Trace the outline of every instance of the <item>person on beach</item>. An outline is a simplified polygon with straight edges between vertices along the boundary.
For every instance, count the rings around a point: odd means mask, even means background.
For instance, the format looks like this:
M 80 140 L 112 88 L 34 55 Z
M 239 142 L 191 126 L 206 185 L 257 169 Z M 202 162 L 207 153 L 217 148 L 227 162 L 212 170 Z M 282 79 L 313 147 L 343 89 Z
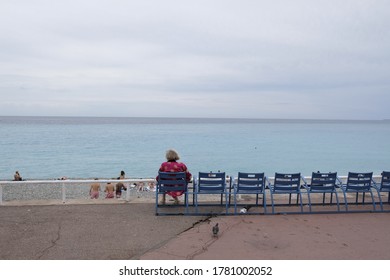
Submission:
M 92 183 L 90 187 L 90 192 L 89 190 L 90 198 L 93 199 L 98 199 L 99 197 L 100 189 L 101 191 L 100 184 L 97 182 L 93 183 Z M 98 180 L 97 178 L 94 180 Z
M 127 187 L 122 183 L 120 182 L 115 185 L 115 192 L 116 198 L 120 198 L 122 194 L 122 190 L 127 190 Z M 121 180 L 125 179 L 125 172 L 122 170 L 119 177 L 117 177 L 117 180 Z
M 188 183 L 191 179 L 192 174 L 189 172 L 187 166 L 183 163 L 178 161 L 180 158 L 178 154 L 175 150 L 171 149 L 166 152 L 166 157 L 167 161 L 162 163 L 159 169 L 159 172 L 185 172 L 186 174 L 186 179 Z M 174 204 L 179 204 L 180 202 L 178 198 L 180 196 L 183 194 L 183 191 L 170 191 L 165 194 L 163 194 L 163 198 L 162 199 L 161 204 L 165 204 L 166 200 L 166 194 L 170 195 L 174 200 Z M 157 182 L 158 180 L 158 175 L 156 178 Z
M 116 197 L 116 198 L 120 198 L 122 194 L 122 190 L 127 190 L 126 186 L 123 183 L 119 182 L 116 185 L 115 191 Z
M 153 182 L 149 182 L 148 185 L 147 190 L 150 191 L 155 191 L 155 183 Z
M 120 180 L 125 179 L 125 172 L 123 171 L 121 171 L 120 174 L 119 178 L 118 176 L 117 179 Z
M 140 182 L 137 184 L 138 188 L 138 192 L 143 191 L 145 190 L 144 183 L 145 182 Z
M 105 190 L 104 192 L 106 193 L 106 197 L 104 198 L 109 199 L 114 198 L 114 193 L 115 189 L 113 184 L 110 182 L 109 181 L 106 185 Z
M 22 181 L 22 178 L 19 172 L 20 171 L 16 171 L 14 175 L 14 181 Z

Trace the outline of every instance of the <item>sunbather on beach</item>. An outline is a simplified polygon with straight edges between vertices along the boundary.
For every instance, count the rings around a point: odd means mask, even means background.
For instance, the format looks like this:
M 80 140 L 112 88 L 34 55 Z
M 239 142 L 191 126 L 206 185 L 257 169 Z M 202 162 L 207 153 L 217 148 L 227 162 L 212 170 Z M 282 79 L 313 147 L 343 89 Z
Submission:
M 14 181 L 22 181 L 22 178 L 19 172 L 20 171 L 16 171 L 14 175 Z
M 90 189 L 90 193 L 89 191 L 91 199 L 98 199 L 99 197 L 100 188 L 100 184 L 97 182 L 93 183 L 92 182 Z
M 138 186 L 138 191 L 144 191 L 145 190 L 144 186 L 144 182 L 139 182 L 137 186 Z
M 106 198 L 109 199 L 114 198 L 114 193 L 115 189 L 113 184 L 110 182 L 106 184 L 105 190 L 106 194 Z
M 149 190 L 147 191 L 155 191 L 155 183 L 153 182 L 149 182 L 148 185 L 147 189 Z
M 125 179 L 125 173 L 126 172 L 122 171 L 120 172 L 120 176 L 116 179 L 120 180 Z
M 191 179 L 191 174 L 188 170 L 187 166 L 183 163 L 181 162 L 177 162 L 180 158 L 178 154 L 175 150 L 170 149 L 166 152 L 166 156 L 167 162 L 163 162 L 159 170 L 161 172 L 185 172 L 186 174 L 186 180 L 189 182 Z M 182 195 L 184 191 L 172 191 L 166 193 L 172 197 L 173 197 L 174 201 L 175 204 L 179 204 L 179 200 L 178 197 Z M 166 195 L 164 194 L 162 199 L 161 204 L 165 204 L 166 199 Z M 157 182 L 158 180 L 158 175 L 156 178 Z

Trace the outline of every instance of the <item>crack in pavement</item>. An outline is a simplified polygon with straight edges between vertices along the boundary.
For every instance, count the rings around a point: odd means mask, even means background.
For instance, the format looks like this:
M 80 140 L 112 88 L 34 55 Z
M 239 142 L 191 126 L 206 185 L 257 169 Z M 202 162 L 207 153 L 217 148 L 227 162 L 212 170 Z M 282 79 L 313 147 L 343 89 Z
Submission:
M 211 218 L 214 216 L 207 216 L 207 217 L 199 219 L 198 221 L 193 223 L 192 226 L 191 226 L 184 230 L 180 232 L 175 236 L 167 240 L 164 240 L 152 247 L 141 253 L 136 256 L 138 258 L 141 256 L 153 251 L 157 250 L 162 247 L 174 238 L 193 229 L 198 225 L 206 222 L 209 223 Z M 172 255 L 174 255 L 173 253 Z
M 61 237 L 60 232 L 61 234 L 61 229 L 62 227 L 60 222 L 58 225 L 57 234 L 56 238 L 53 240 L 51 240 L 51 245 L 44 249 L 42 251 L 38 257 L 38 259 L 42 259 L 43 257 L 46 253 L 48 251 L 52 248 L 57 245 L 58 240 L 59 241 Z

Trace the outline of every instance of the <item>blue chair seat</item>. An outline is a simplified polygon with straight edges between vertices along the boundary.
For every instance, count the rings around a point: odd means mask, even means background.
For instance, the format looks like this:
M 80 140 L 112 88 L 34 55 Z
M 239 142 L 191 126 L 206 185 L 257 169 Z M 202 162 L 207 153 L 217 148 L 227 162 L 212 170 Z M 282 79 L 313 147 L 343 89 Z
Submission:
M 303 206 L 301 188 L 301 173 L 275 173 L 274 183 L 272 184 L 269 183 L 270 194 L 272 207 L 272 213 L 275 214 L 275 208 L 274 195 L 283 194 L 289 194 L 289 201 L 288 205 L 291 206 L 291 195 L 296 193 L 297 197 L 297 203 L 300 202 L 300 212 L 303 213 Z
M 237 196 L 243 194 L 252 195 L 256 195 L 256 203 L 253 205 L 257 206 L 259 205 L 258 200 L 261 195 L 263 201 L 262 205 L 264 209 L 264 213 L 266 213 L 266 203 L 265 186 L 266 178 L 263 173 L 248 173 L 238 172 L 238 176 L 236 181 L 233 177 L 232 181 L 235 182 L 233 186 L 234 196 L 234 214 L 237 214 L 237 200 Z M 245 206 L 252 206 L 252 204 L 245 204 Z
M 388 198 L 387 203 L 390 204 L 390 171 L 383 171 L 381 175 L 381 181 L 379 185 L 378 186 L 375 182 L 374 184 L 374 188 L 375 187 L 379 194 L 382 193 L 388 193 Z M 383 210 L 383 208 L 381 196 L 379 195 L 381 206 L 382 212 Z
M 221 195 L 220 203 L 213 203 L 213 201 L 206 203 L 201 204 L 201 206 L 210 206 L 225 205 L 225 214 L 228 214 L 228 190 L 226 184 L 226 176 L 225 172 L 217 172 L 215 173 L 211 172 L 205 173 L 207 172 L 199 172 L 199 177 L 194 177 L 194 195 L 195 213 L 199 215 L 199 210 L 200 206 L 199 201 L 199 196 L 204 195 Z M 205 215 L 216 214 L 208 211 L 201 214 Z
M 184 214 L 188 214 L 188 183 L 186 180 L 186 172 L 158 172 L 158 178 L 156 187 L 155 206 L 155 215 L 171 215 Z M 159 196 L 164 195 L 170 192 L 183 192 L 184 196 L 184 205 L 159 205 Z M 166 208 L 170 207 L 173 208 L 181 207 L 185 207 L 185 213 L 178 213 L 177 210 L 171 212 L 163 211 L 165 212 L 160 211 L 162 207 Z
M 350 211 L 348 208 L 348 204 L 349 204 L 347 200 L 346 193 L 351 193 L 355 194 L 355 204 L 365 204 L 365 194 L 370 192 L 371 198 L 371 202 L 373 206 L 373 210 L 376 211 L 376 205 L 374 196 L 372 191 L 373 187 L 374 189 L 372 175 L 373 177 L 373 172 L 364 173 L 350 172 L 349 171 L 347 179 L 347 183 L 341 186 L 341 190 L 343 191 L 344 199 L 346 203 L 346 211 Z M 363 201 L 359 202 L 359 196 L 360 192 L 362 195 L 362 200 Z M 380 200 L 381 210 L 383 210 L 381 200 Z M 379 199 L 380 199 L 380 195 L 378 190 L 376 189 L 378 193 Z M 360 212 L 359 210 L 353 212 Z
M 337 172 L 322 173 L 318 172 L 312 172 L 311 181 L 309 185 L 303 178 L 305 182 L 304 186 L 308 193 L 309 205 L 309 209 L 312 213 L 312 206 L 311 193 L 323 193 L 322 203 L 323 207 L 325 204 L 325 198 L 327 193 L 330 194 L 330 204 L 333 204 L 333 194 L 336 198 L 337 208 L 337 212 L 340 212 L 340 208 L 336 182 L 337 178 Z

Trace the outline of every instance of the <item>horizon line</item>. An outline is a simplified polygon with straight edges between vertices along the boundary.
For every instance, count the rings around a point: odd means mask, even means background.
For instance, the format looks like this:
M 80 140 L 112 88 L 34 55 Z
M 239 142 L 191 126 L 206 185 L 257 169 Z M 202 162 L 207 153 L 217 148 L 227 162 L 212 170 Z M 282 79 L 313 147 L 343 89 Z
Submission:
M 337 118 L 333 119 L 325 118 L 274 118 L 244 117 L 198 117 L 176 116 L 78 116 L 74 115 L 70 116 L 52 115 L 0 115 L 0 117 L 30 118 L 109 118 L 116 119 L 114 118 L 124 119 L 128 118 L 139 119 L 188 119 L 211 120 L 259 120 L 282 121 L 335 121 L 358 122 L 367 122 L 374 121 L 372 122 L 383 121 L 390 121 L 390 118 L 378 119 L 341 119 Z

